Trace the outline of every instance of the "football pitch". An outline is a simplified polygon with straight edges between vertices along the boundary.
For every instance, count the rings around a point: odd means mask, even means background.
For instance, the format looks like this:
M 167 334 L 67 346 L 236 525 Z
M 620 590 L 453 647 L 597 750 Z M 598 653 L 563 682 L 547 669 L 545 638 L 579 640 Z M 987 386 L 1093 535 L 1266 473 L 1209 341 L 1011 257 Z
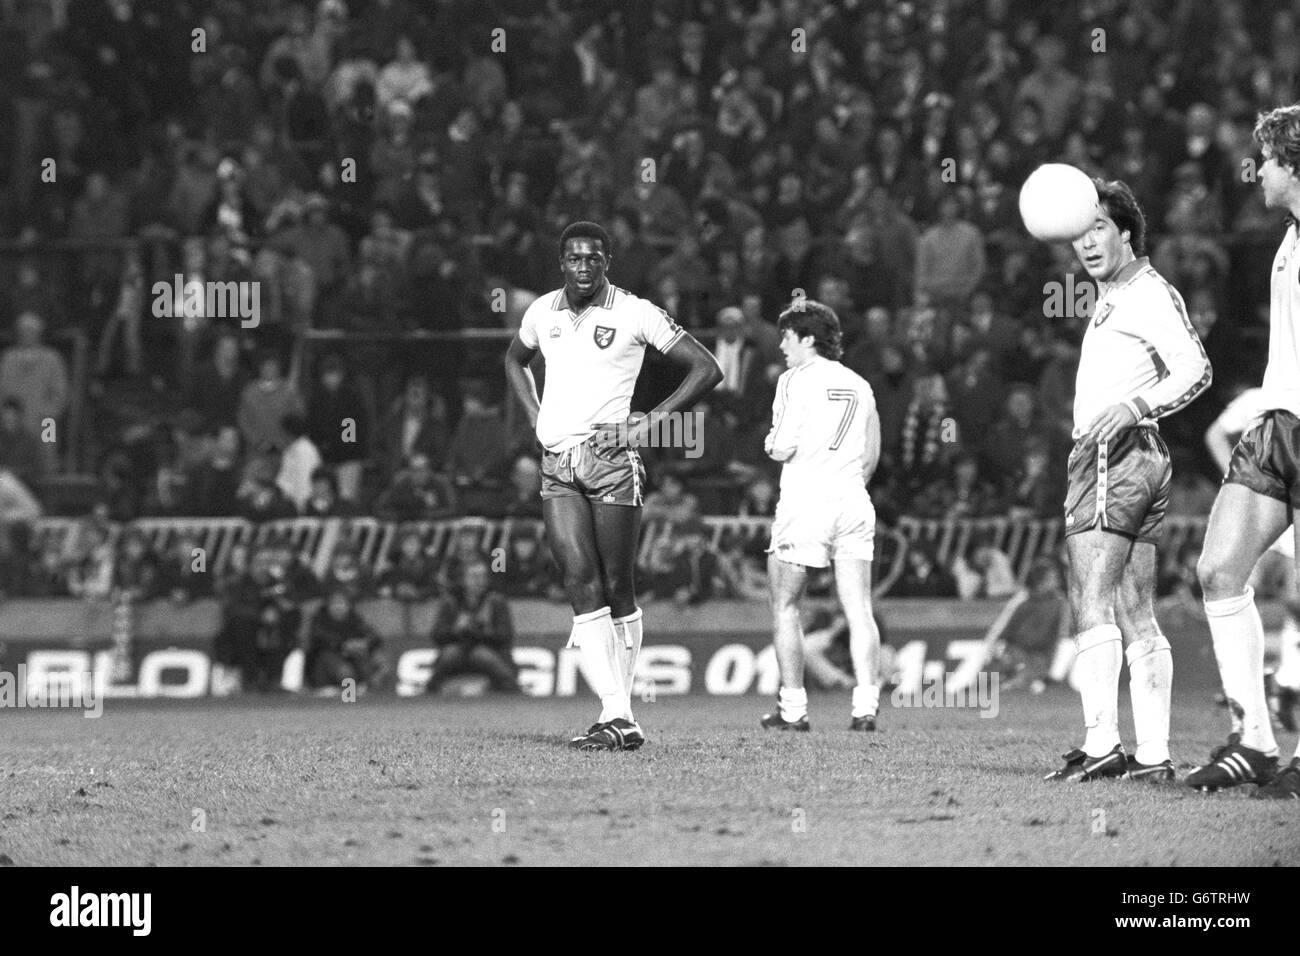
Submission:
M 108 701 L 101 719 L 84 719 L 79 712 L 11 710 L 2 713 L 0 863 L 8 865 L 742 865 L 1293 865 L 1300 861 L 1300 805 L 1248 799 L 1241 791 L 1204 796 L 1184 788 L 1112 781 L 1062 787 L 1039 780 L 1081 734 L 1077 695 L 1058 687 L 1039 697 L 1007 691 L 996 718 L 981 718 L 975 709 L 882 709 L 880 733 L 848 733 L 847 694 L 811 696 L 812 734 L 765 732 L 756 723 L 771 701 L 755 697 L 664 697 L 638 706 L 650 742 L 639 753 L 570 752 L 563 742 L 594 717 L 590 699 L 366 697 L 355 703 L 283 696 L 186 702 Z M 1185 700 L 1174 712 L 1176 764 L 1201 760 L 1225 733 L 1225 716 L 1207 701 L 1193 708 Z M 1295 740 L 1284 733 L 1279 740 L 1287 756 Z

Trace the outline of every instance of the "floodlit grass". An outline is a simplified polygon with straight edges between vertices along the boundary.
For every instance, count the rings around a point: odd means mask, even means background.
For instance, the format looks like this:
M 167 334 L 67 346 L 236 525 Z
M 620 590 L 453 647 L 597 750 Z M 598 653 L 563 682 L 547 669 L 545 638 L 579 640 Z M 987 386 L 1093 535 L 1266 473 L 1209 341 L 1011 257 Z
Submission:
M 638 706 L 650 743 L 638 753 L 581 754 L 563 744 L 595 716 L 591 700 L 364 698 L 359 702 L 278 697 L 192 702 L 106 702 L 104 717 L 88 721 L 75 712 L 4 710 L 0 760 L 0 856 L 18 865 L 531 864 L 1293 865 L 1300 860 L 1300 804 L 1248 800 L 1244 791 L 1205 796 L 1184 788 L 1115 782 L 1061 786 L 1040 779 L 1082 735 L 1077 696 L 1062 688 L 1039 697 L 1005 692 L 997 719 L 981 719 L 976 710 L 884 709 L 878 734 L 849 733 L 847 695 L 812 696 L 812 734 L 763 732 L 756 721 L 771 702 L 757 698 L 676 697 Z M 1175 710 L 1175 763 L 1194 763 L 1224 736 L 1226 718 L 1210 702 L 1186 699 Z M 1283 734 L 1284 755 L 1295 742 Z

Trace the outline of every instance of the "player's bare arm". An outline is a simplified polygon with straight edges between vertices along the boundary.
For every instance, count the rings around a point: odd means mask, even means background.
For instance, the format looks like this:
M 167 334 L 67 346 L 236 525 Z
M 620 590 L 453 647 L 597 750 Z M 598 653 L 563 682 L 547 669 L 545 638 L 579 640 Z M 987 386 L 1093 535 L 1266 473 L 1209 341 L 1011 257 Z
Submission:
M 723 380 L 723 373 L 714 355 L 689 333 L 683 333 L 664 354 L 673 364 L 686 368 L 686 375 L 676 390 L 650 412 L 649 416 L 635 423 L 629 434 L 629 443 L 639 439 L 648 443 L 651 420 L 659 416 L 688 409 L 716 387 Z
M 509 345 L 505 358 L 506 377 L 519 401 L 524 408 L 531 426 L 536 428 L 540 407 L 540 403 L 535 380 L 530 367 L 531 362 L 538 352 L 524 344 L 517 333 Z

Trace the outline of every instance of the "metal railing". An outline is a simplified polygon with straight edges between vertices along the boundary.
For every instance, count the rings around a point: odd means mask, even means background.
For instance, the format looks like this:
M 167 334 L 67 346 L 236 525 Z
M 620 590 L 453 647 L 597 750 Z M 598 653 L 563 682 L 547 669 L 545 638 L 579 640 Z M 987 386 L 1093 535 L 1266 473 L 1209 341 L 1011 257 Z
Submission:
M 499 549 L 508 549 L 512 538 L 522 535 L 543 540 L 543 523 L 534 519 L 490 519 L 475 517 L 429 521 L 395 522 L 369 518 L 299 518 L 255 524 L 239 518 L 150 518 L 109 526 L 109 538 L 114 542 L 130 528 L 142 533 L 156 554 L 171 552 L 183 541 L 205 550 L 208 569 L 219 574 L 229 569 L 233 551 L 239 547 L 255 548 L 271 540 L 289 545 L 320 575 L 326 571 L 335 553 L 345 548 L 354 552 L 362 563 L 379 575 L 395 561 L 400 540 L 409 533 L 419 533 L 426 555 L 439 562 L 453 552 L 458 538 L 467 537 L 482 552 L 491 556 Z M 877 528 L 877 593 L 885 594 L 901 573 L 908 548 L 919 545 L 928 548 L 940 564 L 947 565 L 976 540 L 986 540 L 1007 554 L 1021 583 L 1036 560 L 1055 554 L 1063 539 L 1061 522 L 1055 520 L 998 518 L 935 520 L 904 516 L 892 527 Z M 730 546 L 750 547 L 767 541 L 771 518 L 758 517 L 706 516 L 701 519 L 710 530 L 710 544 L 715 550 Z M 45 518 L 35 522 L 34 546 L 44 550 L 52 540 L 69 559 L 81 553 L 86 520 L 73 518 Z M 1203 539 L 1206 519 L 1200 516 L 1172 516 L 1165 521 L 1160 547 L 1174 552 Z M 651 521 L 643 527 L 638 559 L 645 560 L 656 545 L 674 534 L 672 521 Z

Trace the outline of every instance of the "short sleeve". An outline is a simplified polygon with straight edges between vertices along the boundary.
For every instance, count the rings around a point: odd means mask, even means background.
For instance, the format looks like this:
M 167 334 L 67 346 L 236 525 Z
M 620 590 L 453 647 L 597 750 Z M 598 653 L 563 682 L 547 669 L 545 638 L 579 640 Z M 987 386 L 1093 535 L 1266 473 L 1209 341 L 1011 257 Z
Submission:
M 527 347 L 534 350 L 538 350 L 540 342 L 536 327 L 536 317 L 537 313 L 535 307 L 530 305 L 522 318 L 519 333 L 520 341 Z
M 654 348 L 660 352 L 666 352 L 686 333 L 667 312 L 647 301 L 641 299 L 640 320 L 638 330 L 638 337 L 641 342 Z

